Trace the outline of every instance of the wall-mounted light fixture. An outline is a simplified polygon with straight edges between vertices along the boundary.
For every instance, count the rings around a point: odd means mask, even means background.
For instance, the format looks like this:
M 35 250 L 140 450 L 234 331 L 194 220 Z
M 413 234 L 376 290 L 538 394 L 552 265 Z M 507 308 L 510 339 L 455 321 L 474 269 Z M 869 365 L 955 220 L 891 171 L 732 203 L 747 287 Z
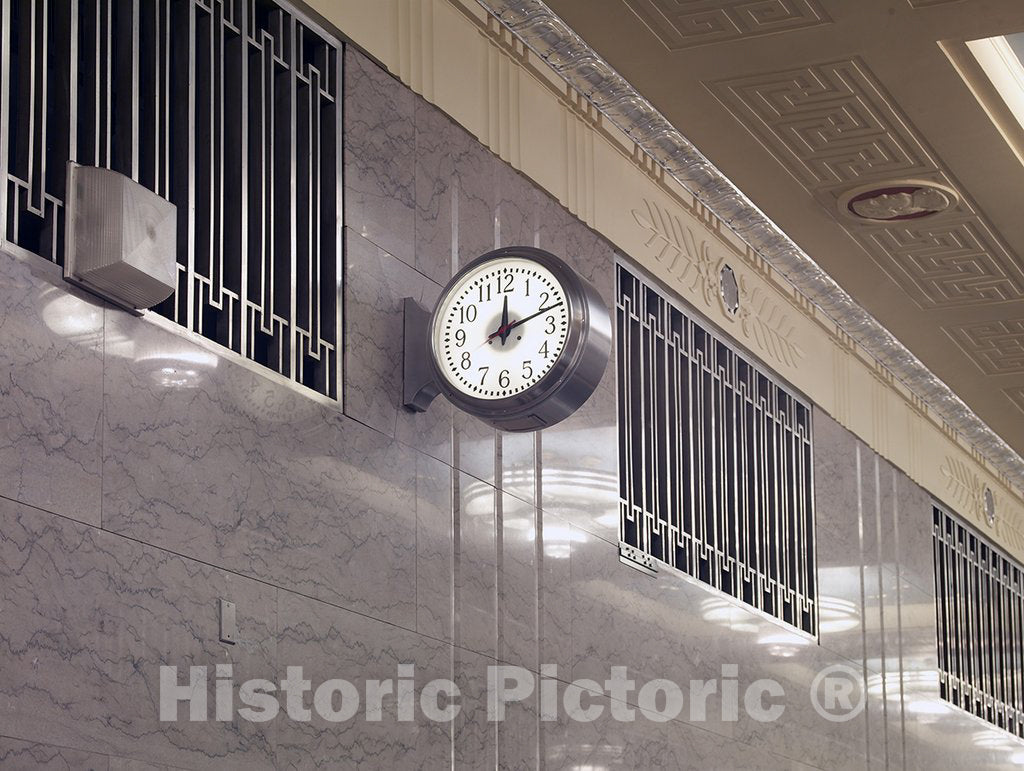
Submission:
M 67 231 L 64 275 L 67 280 L 121 307 L 135 312 L 159 304 L 173 293 L 177 282 L 176 243 L 176 206 L 126 176 L 112 170 L 69 163 L 67 178 Z

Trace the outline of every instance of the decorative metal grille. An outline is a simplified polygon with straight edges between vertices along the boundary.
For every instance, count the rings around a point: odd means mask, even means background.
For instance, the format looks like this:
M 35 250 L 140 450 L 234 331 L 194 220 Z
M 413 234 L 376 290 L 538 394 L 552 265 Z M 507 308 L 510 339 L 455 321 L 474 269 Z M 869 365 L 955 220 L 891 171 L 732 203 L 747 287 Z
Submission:
M 934 511 L 934 551 L 940 696 L 949 702 L 1019 736 L 1024 737 L 1024 579 L 1021 565 L 996 549 L 991 543 L 954 517 L 935 506 Z
M 617 268 L 617 294 L 621 531 L 623 543 L 810 634 L 817 633 L 816 566 L 813 505 L 811 413 L 808 407 L 717 336 L 678 308 L 659 291 L 621 265 Z
M 340 45 L 284 4 L 265 0 L 2 0 L 3 110 L 0 155 L 4 183 L 0 188 L 4 240 L 62 264 L 66 162 L 114 168 L 172 201 L 178 208 L 178 289 L 157 311 L 178 323 L 323 394 L 337 398 L 339 367 L 340 197 Z

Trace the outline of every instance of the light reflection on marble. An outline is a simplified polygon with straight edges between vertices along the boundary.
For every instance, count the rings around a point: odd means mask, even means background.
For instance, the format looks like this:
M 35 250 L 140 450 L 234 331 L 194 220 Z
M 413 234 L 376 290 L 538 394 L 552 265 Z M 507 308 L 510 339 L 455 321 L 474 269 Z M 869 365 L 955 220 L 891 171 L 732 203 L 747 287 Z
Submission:
M 562 422 L 541 432 L 541 507 L 616 545 L 619 540 L 619 508 L 616 406 L 614 391 L 614 363 L 610 363 L 598 388 L 586 403 L 574 414 Z
M 496 656 L 497 636 L 497 608 L 496 496 L 498 492 L 490 485 L 462 472 L 458 476 L 458 550 L 456 556 L 455 591 L 455 644 L 492 658 Z
M 0 495 L 92 524 L 100 524 L 101 459 L 100 450 L 103 377 L 102 362 L 104 306 L 97 300 L 58 285 L 53 265 L 23 260 L 0 251 L 0 467 Z
M 112 530 L 188 556 L 415 629 L 415 494 L 416 452 L 282 384 L 261 377 L 248 368 L 224 357 L 196 389 L 167 389 L 153 382 L 147 362 L 108 356 L 106 380 L 119 386 L 108 390 L 105 402 L 104 525 Z M 189 344 L 170 332 L 123 314 L 111 316 L 107 326 L 117 335 L 134 340 L 137 352 L 187 349 Z
M 537 642 L 537 607 L 538 598 L 536 552 L 536 511 L 533 505 L 507 493 L 499 493 L 501 505 L 502 550 L 498 586 L 499 632 L 497 657 L 502 661 L 535 671 L 539 669 Z
M 420 453 L 417 457 L 416 501 L 416 630 L 422 634 L 450 642 L 453 638 L 452 602 L 454 567 L 453 521 L 452 517 L 453 491 L 452 469 L 442 462 Z

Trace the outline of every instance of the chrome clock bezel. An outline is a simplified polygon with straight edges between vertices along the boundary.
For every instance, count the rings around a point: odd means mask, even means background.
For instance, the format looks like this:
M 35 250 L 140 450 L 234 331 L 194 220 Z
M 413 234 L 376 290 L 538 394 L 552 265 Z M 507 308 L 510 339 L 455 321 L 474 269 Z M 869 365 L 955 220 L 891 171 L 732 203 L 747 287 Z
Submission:
M 455 406 L 498 428 L 511 431 L 530 431 L 553 425 L 575 412 L 595 390 L 605 370 L 611 349 L 611 321 L 608 310 L 596 289 L 582 278 L 564 261 L 551 253 L 533 247 L 513 246 L 491 251 L 471 261 L 454 276 L 445 288 L 432 313 L 428 331 L 431 369 L 438 389 Z M 496 399 L 483 399 L 474 397 L 455 387 L 443 371 L 442 352 L 437 349 L 438 331 L 453 294 L 467 274 L 478 270 L 487 263 L 499 264 L 510 257 L 532 261 L 551 272 L 562 288 L 568 308 L 569 330 L 558 358 L 538 381 L 518 394 Z

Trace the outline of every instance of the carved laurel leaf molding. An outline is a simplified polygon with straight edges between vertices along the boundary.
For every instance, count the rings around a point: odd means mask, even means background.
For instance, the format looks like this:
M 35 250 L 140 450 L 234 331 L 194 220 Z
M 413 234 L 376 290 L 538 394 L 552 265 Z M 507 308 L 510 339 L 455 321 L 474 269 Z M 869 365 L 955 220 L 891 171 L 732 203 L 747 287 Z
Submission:
M 940 470 L 947 480 L 947 488 L 953 502 L 957 504 L 961 513 L 968 514 L 976 519 L 980 519 L 982 515 L 984 486 L 981 480 L 965 462 L 951 457 L 947 457 Z
M 979 475 L 972 470 L 969 464 L 961 460 L 947 456 L 940 470 L 947 481 L 947 488 L 949 492 L 949 503 L 956 505 L 958 514 L 972 519 L 979 523 L 986 523 L 995 528 L 998 543 L 1019 550 L 1024 547 L 1024 510 L 1011 498 L 1001 494 L 997 489 L 986 485 Z M 988 489 L 994 500 L 996 515 L 994 524 L 987 521 L 985 494 Z
M 647 235 L 645 246 L 656 260 L 678 281 L 688 294 L 700 297 L 708 308 L 720 301 L 719 276 L 726 259 L 715 256 L 707 239 L 701 238 L 679 216 L 667 211 L 650 200 L 643 199 L 643 207 L 630 211 L 637 224 Z M 737 322 L 741 337 L 766 358 L 795 369 L 807 354 L 794 340 L 795 326 L 780 305 L 762 287 L 756 286 L 752 289 L 743 270 L 731 265 L 737 274 L 740 294 L 740 307 L 734 317 L 726 312 L 725 317 Z

